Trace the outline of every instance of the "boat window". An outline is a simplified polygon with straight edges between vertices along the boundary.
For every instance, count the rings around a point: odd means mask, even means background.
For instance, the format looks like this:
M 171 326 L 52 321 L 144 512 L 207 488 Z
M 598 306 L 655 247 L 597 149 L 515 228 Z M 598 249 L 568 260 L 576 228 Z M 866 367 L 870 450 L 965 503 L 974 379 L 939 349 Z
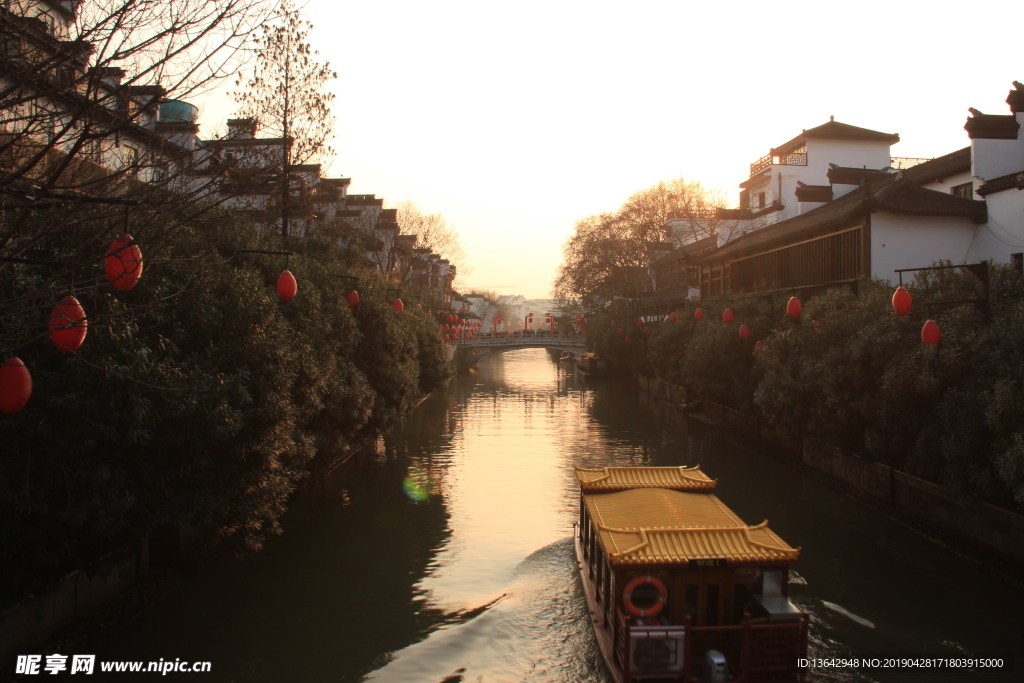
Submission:
M 691 584 L 686 586 L 685 611 L 686 615 L 696 620 L 698 607 L 699 586 Z
M 749 586 L 742 584 L 734 584 L 733 609 L 733 623 L 740 623 L 743 617 L 744 613 L 751 613 L 754 607 L 753 596 L 753 592 Z
M 719 622 L 719 596 L 720 588 L 719 584 L 712 583 L 707 585 L 706 621 L 704 622 L 709 626 L 716 626 Z

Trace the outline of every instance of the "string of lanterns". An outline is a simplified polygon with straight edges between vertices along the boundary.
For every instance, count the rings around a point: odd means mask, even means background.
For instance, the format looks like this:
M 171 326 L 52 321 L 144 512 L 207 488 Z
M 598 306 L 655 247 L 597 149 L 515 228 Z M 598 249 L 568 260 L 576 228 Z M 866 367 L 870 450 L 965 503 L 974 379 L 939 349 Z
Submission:
M 912 298 L 908 290 L 900 285 L 895 291 L 892 298 L 892 305 L 895 313 L 901 317 L 908 315 L 912 307 Z M 926 344 L 933 345 L 939 344 L 941 340 L 941 328 L 935 320 L 929 319 L 924 324 L 921 330 L 921 341 Z M 802 311 L 802 305 L 798 297 L 792 296 L 788 301 L 786 307 L 786 314 L 794 320 L 798 319 Z M 723 310 L 722 319 L 725 324 L 733 323 L 734 315 L 731 309 L 727 308 Z M 751 332 L 748 325 L 744 324 L 739 327 L 739 335 L 741 339 L 746 340 L 750 337 Z M 700 323 L 704 318 L 704 310 L 698 306 L 693 313 L 694 320 Z M 678 320 L 678 314 L 672 311 L 668 316 L 668 322 L 675 324 Z M 756 341 L 755 346 L 755 353 L 759 353 L 765 345 L 762 341 Z M 817 321 L 812 321 L 816 331 L 820 331 Z M 615 327 L 615 320 L 610 320 L 610 326 Z M 648 328 L 644 327 L 644 334 L 649 334 Z M 638 325 L 642 326 L 642 319 L 638 319 Z M 713 329 L 713 325 L 709 325 L 709 331 Z M 617 332 L 622 335 L 621 327 Z
M 61 353 L 70 353 L 77 351 L 85 340 L 88 330 L 87 313 L 72 292 L 62 298 L 51 312 L 48 324 L 49 338 Z M 144 260 L 139 246 L 130 234 L 124 233 L 109 246 L 104 258 L 104 272 L 113 289 L 122 292 L 132 290 L 138 283 L 144 270 Z M 10 357 L 0 368 L 0 411 L 7 413 L 19 412 L 28 402 L 32 392 L 32 381 L 30 372 L 19 357 Z M 276 283 L 276 291 L 281 301 L 290 302 L 295 298 L 298 289 L 296 277 L 286 268 L 279 276 Z M 357 310 L 360 299 L 358 292 L 353 289 L 345 296 L 348 307 L 353 313 Z M 396 298 L 392 307 L 399 312 L 404 312 L 404 302 Z
M 62 298 L 51 312 L 48 324 L 49 338 L 61 353 L 75 352 L 83 343 L 88 331 L 87 315 L 77 298 L 71 293 Z M 123 234 L 112 243 L 104 257 L 104 268 L 106 276 L 114 289 L 120 291 L 128 291 L 136 286 L 143 271 L 144 263 L 140 249 L 130 234 Z M 0 411 L 11 414 L 20 411 L 29 401 L 32 391 L 31 374 L 19 357 L 10 357 L 0 368 Z

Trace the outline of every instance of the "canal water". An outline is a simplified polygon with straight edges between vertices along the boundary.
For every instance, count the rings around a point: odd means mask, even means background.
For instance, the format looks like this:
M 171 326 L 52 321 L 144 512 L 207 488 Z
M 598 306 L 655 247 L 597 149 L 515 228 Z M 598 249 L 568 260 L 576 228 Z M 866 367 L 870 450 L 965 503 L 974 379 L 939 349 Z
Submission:
M 466 682 L 607 682 L 573 563 L 571 536 L 579 502 L 572 466 L 639 465 L 698 465 L 719 481 L 718 496 L 749 524 L 768 519 L 774 532 L 803 551 L 796 571 L 806 584 L 792 586 L 791 599 L 812 614 L 811 655 L 833 658 L 871 652 L 1013 653 L 1024 673 L 1024 599 L 1019 586 L 937 545 L 758 448 L 645 403 L 627 387 L 578 380 L 551 352 L 535 349 L 507 353 L 484 362 L 420 405 L 401 425 L 297 500 L 284 520 L 285 533 L 252 560 L 222 562 L 166 598 L 121 634 L 100 659 L 211 661 L 211 674 L 169 674 L 211 682 L 437 682 L 458 672 Z M 984 676 L 961 672 L 816 671 L 812 681 L 944 681 L 1021 680 L 1012 675 Z

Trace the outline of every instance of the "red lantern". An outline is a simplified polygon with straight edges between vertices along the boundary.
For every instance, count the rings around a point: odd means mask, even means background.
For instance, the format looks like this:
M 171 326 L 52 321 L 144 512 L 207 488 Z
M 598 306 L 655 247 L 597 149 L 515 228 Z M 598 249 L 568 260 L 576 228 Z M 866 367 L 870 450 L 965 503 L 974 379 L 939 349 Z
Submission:
M 451 313 L 446 316 L 446 323 L 450 323 L 449 324 L 453 322 Z
M 764 345 L 763 341 L 757 341 L 755 344 L 754 349 L 754 353 L 758 354 L 762 352 Z
M 347 294 L 346 299 L 348 305 L 351 311 L 355 312 L 358 306 L 360 298 L 358 293 L 354 289 Z
M 63 298 L 52 311 L 49 322 L 50 338 L 62 352 L 71 352 L 77 350 L 83 342 L 87 332 L 87 322 L 84 310 L 75 297 L 68 295 Z
M 626 337 L 626 342 L 628 345 L 629 341 L 629 337 Z
M 789 299 L 787 306 L 787 314 L 793 319 L 797 318 L 800 314 L 802 308 L 799 300 L 794 296 Z
M 396 299 L 393 304 L 393 308 L 398 312 L 404 312 L 404 304 L 401 299 Z
M 447 343 L 449 343 L 451 341 L 451 337 L 449 335 L 445 335 L 444 337 L 444 341 Z
M 900 286 L 895 291 L 892 298 L 892 305 L 896 314 L 902 317 L 906 315 L 910 312 L 912 305 L 912 298 L 909 292 L 904 287 Z
M 669 322 L 672 323 L 676 323 L 678 319 L 677 313 L 673 312 L 669 315 Z
M 723 313 L 723 321 L 728 324 L 733 321 L 733 314 L 731 309 L 726 308 Z
M 941 332 L 937 323 L 933 320 L 929 319 L 924 324 L 921 331 L 921 339 L 924 344 L 937 345 L 941 339 Z
M 643 325 L 643 320 L 642 318 L 638 318 L 637 321 L 638 327 L 642 327 Z
M 610 323 L 611 326 L 614 327 L 615 327 L 616 323 L 615 320 L 611 320 Z
M 138 245 L 132 243 L 133 239 L 131 235 L 125 234 L 120 237 L 110 246 L 105 259 L 105 269 L 108 279 L 116 290 L 125 291 L 132 289 L 137 283 L 143 271 L 143 260 Z
M 286 302 L 290 302 L 295 296 L 297 292 L 297 283 L 295 278 L 288 270 L 284 270 L 280 275 L 277 281 L 276 288 L 280 298 Z
M 478 328 L 483 326 L 483 322 L 481 321 L 477 321 L 477 326 Z
M 623 333 L 623 332 L 622 328 L 620 328 L 616 331 L 618 335 L 622 335 Z
M 739 331 L 739 335 L 742 340 L 748 339 L 750 332 L 748 326 L 744 324 L 740 326 Z
M 446 324 L 443 325 L 443 329 L 446 333 L 447 332 L 450 330 L 450 325 L 446 323 Z
M 14 413 L 20 411 L 26 404 L 31 396 L 32 388 L 31 376 L 21 360 L 15 356 L 7 360 L 4 365 L 0 367 L 0 410 L 6 413 Z
M 644 335 L 648 335 L 650 334 L 650 330 L 649 327 L 644 326 L 643 331 Z
M 702 320 L 704 316 L 703 312 L 701 308 L 697 308 L 694 312 L 694 316 L 695 320 L 699 322 L 700 321 Z

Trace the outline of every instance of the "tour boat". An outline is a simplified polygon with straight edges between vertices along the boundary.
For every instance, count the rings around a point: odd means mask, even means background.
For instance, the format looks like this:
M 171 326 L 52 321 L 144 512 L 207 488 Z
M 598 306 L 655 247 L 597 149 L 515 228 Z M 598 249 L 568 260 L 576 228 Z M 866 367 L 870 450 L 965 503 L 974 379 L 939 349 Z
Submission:
M 579 373 L 584 376 L 590 376 L 603 374 L 606 369 L 606 361 L 596 356 L 596 354 L 587 352 L 582 354 L 576 358 L 576 366 Z
M 797 664 L 806 657 L 809 616 L 788 600 L 788 572 L 800 554 L 769 529 L 767 522 L 749 527 L 713 494 L 716 483 L 696 467 L 612 467 L 597 469 L 575 468 L 581 494 L 575 546 L 580 575 L 600 649 L 615 682 L 658 681 L 689 683 L 783 681 L 803 681 L 804 670 Z

